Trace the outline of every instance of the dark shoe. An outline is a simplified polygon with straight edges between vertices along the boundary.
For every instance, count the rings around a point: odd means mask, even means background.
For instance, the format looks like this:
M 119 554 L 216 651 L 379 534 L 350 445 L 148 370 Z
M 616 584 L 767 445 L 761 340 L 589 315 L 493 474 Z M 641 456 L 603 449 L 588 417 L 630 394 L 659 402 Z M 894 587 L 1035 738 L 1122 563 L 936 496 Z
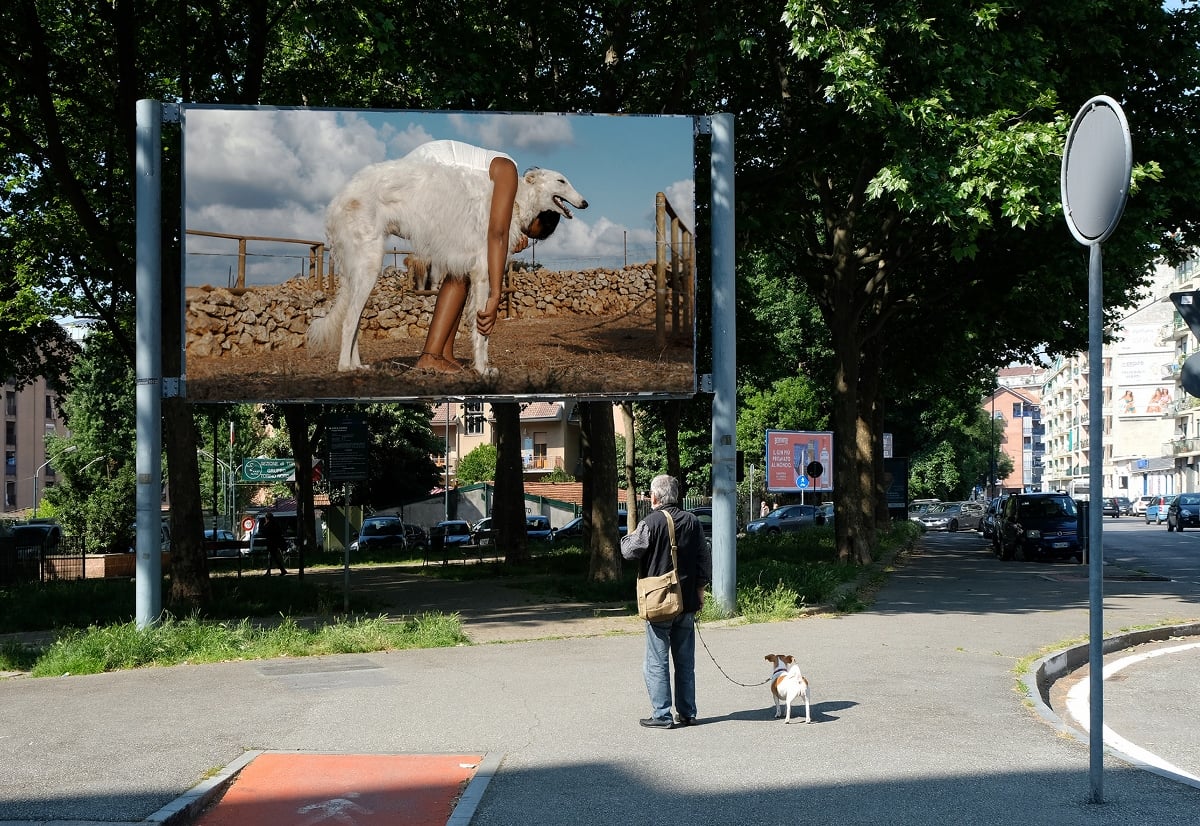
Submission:
M 280 572 L 280 576 L 286 576 L 288 573 L 289 572 L 285 570 Z
M 651 728 L 672 729 L 676 726 L 670 718 L 643 718 L 639 720 L 640 725 L 644 727 Z
M 687 717 L 677 714 L 675 717 L 675 724 L 680 727 L 687 727 L 697 724 L 697 719 L 694 717 Z

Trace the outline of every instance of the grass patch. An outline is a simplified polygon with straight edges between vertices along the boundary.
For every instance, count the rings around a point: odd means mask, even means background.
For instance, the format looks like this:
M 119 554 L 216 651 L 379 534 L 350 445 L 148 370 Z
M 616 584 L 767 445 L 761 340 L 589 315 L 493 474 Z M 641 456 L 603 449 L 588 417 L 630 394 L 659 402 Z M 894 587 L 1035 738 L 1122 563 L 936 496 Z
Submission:
M 51 644 L 29 669 L 32 676 L 59 676 L 67 674 L 89 674 L 149 666 L 165 666 L 183 663 L 208 663 L 235 660 L 370 652 L 384 650 L 454 646 L 468 642 L 457 615 L 426 614 L 400 623 L 382 617 L 353 619 L 306 629 L 288 617 L 274 627 L 263 627 L 244 620 L 234 623 L 206 622 L 195 617 L 182 620 L 168 619 L 141 630 L 132 622 L 72 631 Z
M 132 580 L 105 579 L 21 584 L 0 590 L 0 633 L 85 628 L 98 625 L 116 625 L 134 621 L 136 603 L 135 586 Z M 294 573 L 286 577 L 266 577 L 256 573 L 241 576 L 214 576 L 211 580 L 213 598 L 202 618 L 212 620 L 234 620 L 246 617 L 270 617 L 284 615 L 331 615 L 341 611 L 343 600 L 341 589 L 332 584 L 320 587 L 308 580 L 302 583 Z M 170 604 L 170 580 L 164 579 L 162 590 L 165 614 L 178 618 L 186 613 Z M 355 605 L 357 612 L 368 610 L 373 606 Z

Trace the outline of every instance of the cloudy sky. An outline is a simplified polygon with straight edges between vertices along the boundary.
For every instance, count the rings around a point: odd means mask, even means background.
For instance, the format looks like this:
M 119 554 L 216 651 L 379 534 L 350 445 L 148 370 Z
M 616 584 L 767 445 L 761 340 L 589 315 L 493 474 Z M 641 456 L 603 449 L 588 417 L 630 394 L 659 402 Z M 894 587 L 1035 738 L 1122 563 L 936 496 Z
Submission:
M 517 256 L 561 268 L 615 267 L 654 259 L 654 196 L 662 190 L 687 226 L 694 226 L 693 125 L 691 117 L 475 113 L 203 107 L 184 107 L 184 187 L 186 230 L 319 241 L 324 239 L 323 213 L 332 196 L 363 166 L 403 156 L 414 147 L 429 140 L 454 139 L 505 152 L 515 159 L 520 171 L 534 165 L 561 171 L 589 202 L 589 209 L 575 211 L 575 219 L 562 221 L 552 238 Z M 188 285 L 227 285 L 236 273 L 237 241 L 188 235 L 184 266 Z M 250 241 L 247 279 L 250 284 L 280 283 L 302 271 L 304 246 Z

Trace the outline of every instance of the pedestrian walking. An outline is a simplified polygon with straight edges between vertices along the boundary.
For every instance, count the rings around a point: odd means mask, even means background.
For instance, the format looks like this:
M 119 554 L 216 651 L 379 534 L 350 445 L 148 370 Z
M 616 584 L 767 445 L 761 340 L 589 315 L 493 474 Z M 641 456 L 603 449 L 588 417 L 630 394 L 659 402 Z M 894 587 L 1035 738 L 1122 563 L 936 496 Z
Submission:
M 287 571 L 284 566 L 284 560 L 283 553 L 286 547 L 283 531 L 272 512 L 268 511 L 264 516 L 259 532 L 266 544 L 268 557 L 266 575 L 270 576 L 274 565 L 278 567 L 281 575 L 286 575 Z
M 760 510 L 760 518 L 765 518 L 769 514 L 770 510 L 769 504 L 765 498 L 761 501 Z
M 695 693 L 695 613 L 703 607 L 705 587 L 711 582 L 711 557 L 699 522 L 695 515 L 679 507 L 680 489 L 678 480 L 668 475 L 658 475 L 651 481 L 650 492 L 652 510 L 636 529 L 620 540 L 623 558 L 639 560 L 639 578 L 659 576 L 672 570 L 671 530 L 668 524 L 668 514 L 673 522 L 678 566 L 677 571 L 682 594 L 683 612 L 674 618 L 663 622 L 646 622 L 646 642 L 643 674 L 651 705 L 651 717 L 640 719 L 641 726 L 667 729 L 695 724 L 698 714 Z M 672 690 L 671 667 L 673 662 L 674 690 Z M 676 714 L 672 719 L 672 699 Z

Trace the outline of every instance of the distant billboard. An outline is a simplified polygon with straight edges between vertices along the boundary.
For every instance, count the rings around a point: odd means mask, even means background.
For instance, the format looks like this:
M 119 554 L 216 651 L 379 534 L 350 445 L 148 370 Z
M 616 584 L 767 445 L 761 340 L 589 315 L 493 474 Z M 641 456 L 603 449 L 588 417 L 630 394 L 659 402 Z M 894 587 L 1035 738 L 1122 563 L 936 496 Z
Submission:
M 833 490 L 833 434 L 828 432 L 783 431 L 770 430 L 766 432 L 765 450 L 767 490 L 779 493 L 827 492 Z
M 694 121 L 693 117 L 340 110 L 182 105 L 183 149 L 184 394 L 191 401 L 327 401 L 590 396 L 680 397 L 695 394 Z M 499 317 L 487 342 L 487 371 L 476 372 L 471 298 L 444 288 L 484 245 L 492 183 L 483 170 L 440 179 L 406 156 L 418 146 L 448 139 L 512 157 L 529 192 L 524 173 L 533 167 L 560 172 L 540 195 L 562 219 L 549 237 L 514 253 L 500 293 Z M 439 294 L 451 309 L 467 302 L 446 348 L 423 359 Z M 326 237 L 326 214 L 368 216 L 336 246 Z M 338 293 L 366 295 L 356 328 L 334 318 Z M 379 263 L 377 279 L 368 291 L 351 263 L 356 257 Z M 308 333 L 314 322 L 328 316 L 326 346 L 318 350 Z M 426 222 L 415 229 L 408 216 L 419 215 Z

